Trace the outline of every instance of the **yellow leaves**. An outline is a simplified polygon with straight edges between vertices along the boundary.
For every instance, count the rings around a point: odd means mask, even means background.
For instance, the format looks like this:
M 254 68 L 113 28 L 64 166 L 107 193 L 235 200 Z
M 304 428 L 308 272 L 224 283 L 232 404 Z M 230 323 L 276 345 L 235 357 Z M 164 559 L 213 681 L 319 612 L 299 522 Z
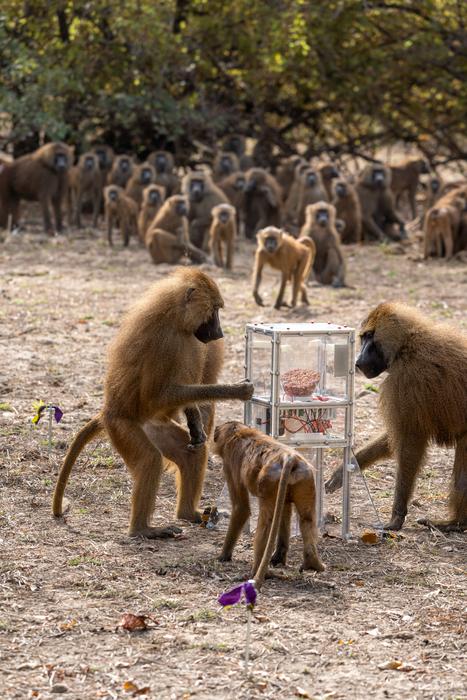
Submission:
M 361 541 L 366 544 L 373 545 L 377 544 L 381 541 L 378 533 L 372 530 L 365 529 L 360 537 Z
M 79 624 L 77 619 L 73 618 L 69 620 L 69 621 L 61 623 L 59 626 L 60 630 L 64 631 L 68 631 L 72 629 L 77 625 Z
M 413 671 L 414 667 L 399 660 L 391 660 L 378 665 L 379 670 L 395 670 L 405 672 Z
M 127 693 L 131 693 L 134 697 L 139 696 L 146 695 L 150 692 L 150 688 L 151 687 L 147 686 L 140 688 L 132 681 L 128 680 L 123 683 L 123 690 Z

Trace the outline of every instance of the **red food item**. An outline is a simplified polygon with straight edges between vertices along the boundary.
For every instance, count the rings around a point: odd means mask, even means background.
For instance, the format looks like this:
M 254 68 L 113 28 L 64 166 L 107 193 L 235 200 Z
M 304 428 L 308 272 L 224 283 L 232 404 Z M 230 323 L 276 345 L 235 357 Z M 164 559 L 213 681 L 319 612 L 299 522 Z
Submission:
M 297 368 L 284 372 L 281 377 L 283 387 L 286 394 L 290 396 L 302 397 L 310 395 L 316 388 L 320 379 L 320 373 L 314 370 Z

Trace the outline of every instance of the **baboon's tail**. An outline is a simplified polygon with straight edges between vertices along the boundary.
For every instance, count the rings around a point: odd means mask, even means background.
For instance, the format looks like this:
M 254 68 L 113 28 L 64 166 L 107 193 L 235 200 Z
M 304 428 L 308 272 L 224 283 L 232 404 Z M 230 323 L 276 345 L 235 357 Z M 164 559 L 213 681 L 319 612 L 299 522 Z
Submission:
M 308 278 L 314 262 L 316 255 L 316 247 L 314 241 L 310 238 L 306 236 L 298 238 L 298 242 L 307 247 L 310 251 L 310 255 L 303 274 L 303 279 L 306 281 Z
M 77 434 L 69 448 L 60 471 L 54 492 L 52 509 L 53 515 L 57 517 L 63 515 L 63 509 L 62 502 L 65 489 L 67 483 L 73 466 L 80 453 L 87 443 L 91 441 L 96 435 L 103 431 L 103 427 L 101 415 L 99 414 L 89 421 Z
M 298 458 L 294 455 L 289 455 L 284 458 L 277 494 L 273 518 L 267 542 L 260 565 L 255 573 L 254 580 L 257 590 L 261 589 L 271 558 L 273 549 L 276 542 L 284 505 L 289 478 L 293 468 L 296 464 Z

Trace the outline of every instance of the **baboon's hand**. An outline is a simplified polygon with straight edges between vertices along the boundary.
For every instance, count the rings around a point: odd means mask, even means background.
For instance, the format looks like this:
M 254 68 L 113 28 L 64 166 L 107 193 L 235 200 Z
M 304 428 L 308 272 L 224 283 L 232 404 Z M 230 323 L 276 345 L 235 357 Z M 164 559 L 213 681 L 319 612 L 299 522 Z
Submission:
M 343 466 L 340 466 L 335 470 L 331 476 L 325 483 L 325 492 L 329 494 L 334 492 L 342 487 L 343 471 Z
M 236 397 L 241 400 L 245 401 L 249 400 L 253 396 L 254 390 L 254 386 L 250 381 L 245 380 L 234 385 L 236 388 Z
M 258 292 L 254 291 L 253 294 L 256 304 L 260 306 L 264 306 L 264 304 L 261 297 Z

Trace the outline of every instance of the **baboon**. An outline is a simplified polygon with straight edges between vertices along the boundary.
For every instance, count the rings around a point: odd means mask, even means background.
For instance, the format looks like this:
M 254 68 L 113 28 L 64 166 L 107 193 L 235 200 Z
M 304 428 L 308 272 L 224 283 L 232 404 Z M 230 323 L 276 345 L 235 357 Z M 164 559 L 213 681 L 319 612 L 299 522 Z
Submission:
M 452 206 L 440 207 L 436 206 L 427 211 L 424 223 L 424 258 L 427 259 L 433 252 L 438 257 L 443 257 L 443 252 L 447 260 L 452 257 L 454 250 L 454 231 L 457 231 L 460 221 L 460 215 L 458 210 Z
M 278 183 L 282 191 L 283 201 L 286 202 L 295 178 L 295 172 L 298 165 L 308 165 L 307 161 L 301 156 L 297 155 L 293 155 L 282 161 L 277 169 L 275 176 Z
M 336 210 L 332 204 L 323 201 L 307 206 L 305 223 L 301 230 L 301 236 L 311 238 L 315 244 L 316 250 L 313 266 L 313 270 L 318 283 L 340 287 L 346 286 L 345 279 L 346 268 L 343 254 L 340 245 L 339 235 L 336 229 Z
M 86 152 L 80 156 L 77 165 L 72 167 L 69 172 L 69 188 L 68 192 L 69 212 L 70 225 L 73 224 L 80 228 L 82 224 L 81 217 L 83 204 L 89 201 L 92 203 L 92 223 L 93 227 L 97 226 L 101 205 L 102 194 L 101 185 L 101 174 L 98 157 L 95 152 Z
M 230 202 L 237 210 L 237 224 L 239 216 L 242 211 L 244 202 L 244 191 L 246 184 L 246 179 L 245 175 L 241 170 L 232 174 L 226 178 L 218 182 L 218 186 L 224 193 Z
M 123 238 L 123 243 L 126 248 L 129 244 L 130 236 L 138 237 L 138 206 L 134 200 L 126 195 L 123 189 L 115 185 L 107 185 L 104 190 L 104 194 L 105 216 L 108 242 L 111 247 L 113 244 L 112 236 L 113 232 L 113 226 L 118 224 Z
M 92 148 L 92 152 L 93 152 L 97 155 L 99 162 L 99 167 L 101 175 L 101 187 L 102 191 L 107 182 L 108 176 L 112 167 L 113 162 L 115 154 L 111 147 L 106 145 L 98 144 Z
M 173 536 L 174 528 L 152 528 L 150 521 L 154 508 L 165 457 L 178 469 L 176 517 L 200 523 L 201 516 L 197 508 L 202 488 L 207 461 L 206 443 L 194 451 L 187 450 L 190 434 L 177 423 L 179 411 L 188 407 L 198 412 L 207 435 L 212 427 L 214 401 L 237 399 L 245 401 L 251 398 L 254 386 L 248 382 L 231 385 L 216 384 L 222 363 L 223 345 L 219 313 L 224 303 L 217 285 L 204 273 L 196 269 L 179 268 L 174 273 L 153 285 L 142 299 L 130 310 L 109 350 L 104 393 L 104 404 L 100 412 L 81 429 L 70 446 L 59 475 L 53 499 L 53 515 L 60 516 L 63 512 L 63 494 L 73 465 L 84 446 L 99 434 L 106 433 L 128 467 L 133 480 L 130 534 L 152 538 Z
M 455 447 L 453 475 L 449 500 L 450 518 L 439 522 L 425 519 L 418 522 L 444 530 L 462 530 L 467 528 L 467 339 L 455 329 L 441 324 L 435 324 L 412 308 L 398 303 L 381 303 L 371 311 L 362 324 L 360 335 L 362 346 L 355 365 L 366 377 L 373 378 L 385 371 L 389 372 L 380 387 L 380 404 L 386 431 L 356 453 L 356 459 L 361 469 L 365 469 L 377 461 L 394 457 L 397 461 L 396 485 L 391 520 L 384 528 L 398 531 L 403 526 L 416 479 L 422 465 L 429 441 L 447 447 Z M 342 485 L 342 466 L 334 472 L 326 485 L 327 492 L 333 492 Z
M 282 301 L 287 281 L 292 280 L 292 294 L 291 307 L 295 307 L 300 293 L 302 302 L 308 305 L 308 300 L 305 286 L 305 282 L 311 270 L 315 256 L 316 251 L 314 243 L 310 238 L 301 238 L 297 240 L 285 232 L 277 228 L 270 226 L 258 232 L 257 239 L 258 243 L 256 252 L 253 278 L 254 282 L 253 295 L 256 302 L 260 307 L 264 305 L 259 292 L 263 268 L 266 263 L 273 268 L 281 271 L 281 286 L 274 307 L 279 310 L 281 306 L 289 306 Z
M 143 192 L 142 203 L 138 218 L 138 234 L 141 242 L 145 244 L 146 233 L 149 227 L 162 206 L 165 198 L 165 189 L 159 185 L 151 184 L 144 189 Z
M 319 171 L 310 166 L 299 173 L 298 198 L 296 217 L 296 222 L 300 228 L 305 220 L 305 211 L 307 206 L 314 203 L 327 200 L 326 191 Z
M 265 170 L 260 168 L 251 168 L 246 174 L 245 194 L 244 199 L 245 233 L 246 238 L 253 239 L 258 231 L 267 226 L 280 226 L 282 218 L 282 194 L 279 186 L 274 177 Z
M 110 171 L 108 175 L 107 184 L 110 185 L 115 185 L 124 189 L 132 175 L 134 166 L 132 158 L 127 155 L 117 155 L 114 160 Z
M 451 218 L 453 242 L 453 251 L 454 255 L 465 248 L 465 242 L 462 234 L 465 230 L 464 226 L 465 218 L 465 214 L 467 211 L 467 183 L 464 181 L 461 185 L 448 191 L 439 198 L 436 203 L 436 208 L 448 208 L 451 214 Z
M 283 445 L 264 433 L 235 421 L 230 421 L 216 427 L 214 433 L 214 450 L 223 460 L 223 468 L 232 507 L 228 529 L 219 561 L 230 561 L 234 547 L 250 514 L 249 493 L 258 498 L 259 513 L 254 542 L 254 560 L 251 574 L 259 588 L 262 584 L 270 561 L 274 566 L 286 564 L 289 546 L 292 505 L 296 509 L 303 541 L 303 562 L 301 570 L 323 571 L 325 567 L 320 559 L 317 548 L 318 533 L 316 524 L 315 503 L 316 493 L 312 466 L 299 453 Z M 274 544 L 276 548 L 271 559 Z
M 180 180 L 174 170 L 175 166 L 173 155 L 167 151 L 154 151 L 148 155 L 147 161 L 155 168 L 155 183 L 165 188 L 167 198 L 180 192 Z
M 135 167 L 131 176 L 127 183 L 125 190 L 127 196 L 132 198 L 137 203 L 138 207 L 141 205 L 144 188 L 150 184 L 155 182 L 155 168 L 147 161 Z
M 430 176 L 424 185 L 425 189 L 425 198 L 423 203 L 424 213 L 426 216 L 426 213 L 437 201 L 440 198 L 443 186 L 441 178 L 437 175 L 430 175 Z
M 232 205 L 226 204 L 218 204 L 212 210 L 212 223 L 209 232 L 209 249 L 214 258 L 215 264 L 220 267 L 224 267 L 223 254 L 223 247 L 225 244 L 226 250 L 226 261 L 225 265 L 226 269 L 231 270 L 233 265 L 234 246 L 237 235 L 236 218 L 236 210 Z
M 73 150 L 65 144 L 60 142 L 52 142 L 43 146 L 32 153 L 18 158 L 11 163 L 4 166 L 4 175 L 3 208 L 4 212 L 3 217 L 7 219 L 11 216 L 11 223 L 13 228 L 18 225 L 19 217 L 19 207 L 21 199 L 39 202 L 41 206 L 45 231 L 50 234 L 54 233 L 49 207 L 53 208 L 56 232 L 62 232 L 62 204 L 68 188 L 68 173 L 73 161 Z
M 145 241 L 154 264 L 164 263 L 177 264 L 184 255 L 188 256 L 194 263 L 202 263 L 206 261 L 206 257 L 203 252 L 191 244 L 188 233 L 188 205 L 186 197 L 182 195 L 173 195 L 165 201 L 147 231 Z
M 356 187 L 362 211 L 362 223 L 363 239 L 382 241 L 388 236 L 394 240 L 399 240 L 407 237 L 403 220 L 398 215 L 395 210 L 393 193 L 390 188 L 391 171 L 381 163 L 373 163 L 366 166 L 360 174 Z M 399 236 L 394 231 L 394 223 L 399 226 Z
M 290 227 L 298 230 L 298 210 L 301 186 L 301 175 L 311 166 L 307 161 L 303 160 L 296 165 L 294 172 L 294 178 L 284 205 L 284 223 Z
M 246 141 L 245 137 L 239 134 L 232 134 L 226 137 L 225 137 L 222 143 L 222 151 L 233 153 L 238 157 L 241 171 L 246 171 L 254 165 L 252 156 L 246 154 Z
M 209 173 L 205 171 L 193 171 L 186 174 L 182 181 L 182 193 L 188 197 L 190 205 L 189 217 L 190 225 L 189 231 L 191 242 L 196 246 L 201 249 L 209 233 L 209 228 L 211 224 L 211 212 L 214 206 L 223 203 L 228 203 L 227 197 L 224 193 L 218 186 L 214 184 Z
M 417 215 L 416 208 L 416 195 L 419 183 L 420 175 L 429 173 L 429 169 L 425 160 L 421 158 L 411 158 L 401 163 L 390 166 L 391 176 L 391 189 L 395 199 L 396 207 L 399 208 L 402 196 L 406 191 L 412 214 L 412 219 L 415 219 Z
M 216 155 L 213 166 L 213 177 L 216 182 L 225 178 L 240 170 L 239 159 L 233 152 L 221 152 Z
M 318 170 L 321 176 L 322 183 L 324 187 L 326 195 L 325 199 L 328 201 L 332 201 L 333 191 L 333 181 L 340 177 L 340 174 L 336 166 L 332 163 L 326 163 L 319 166 Z
M 336 218 L 342 221 L 344 226 L 340 234 L 340 239 L 342 244 L 360 243 L 362 239 L 362 216 L 359 198 L 354 186 L 342 179 L 336 179 L 333 184 L 333 197 L 332 202 L 336 210 Z

